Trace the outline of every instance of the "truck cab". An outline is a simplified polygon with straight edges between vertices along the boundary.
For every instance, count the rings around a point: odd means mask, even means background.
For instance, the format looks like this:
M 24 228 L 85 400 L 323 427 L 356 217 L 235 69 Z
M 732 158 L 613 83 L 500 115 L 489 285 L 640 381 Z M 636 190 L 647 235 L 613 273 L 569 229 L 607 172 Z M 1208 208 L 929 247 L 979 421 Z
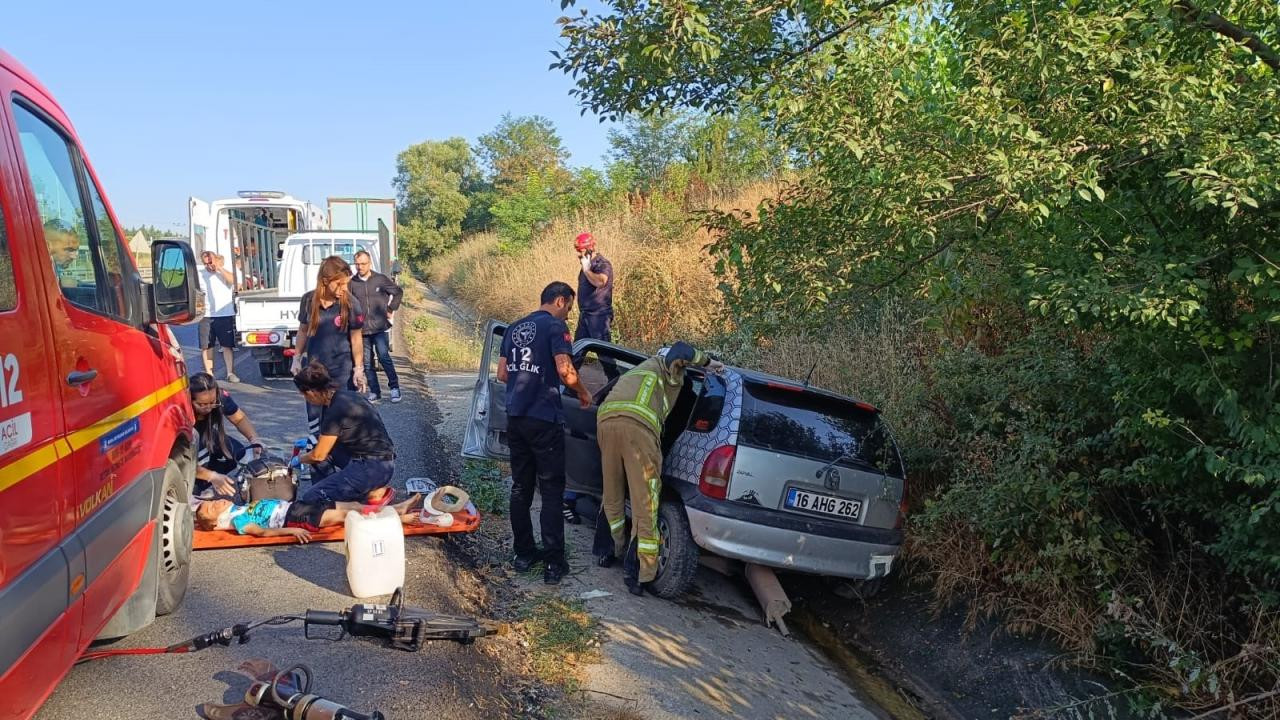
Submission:
M 187 589 L 192 523 L 187 498 L 194 479 L 194 416 L 187 390 L 187 371 L 178 343 L 166 325 L 199 320 L 196 268 L 192 249 L 183 241 L 159 241 L 152 246 L 153 284 L 142 281 L 100 184 L 69 121 L 51 94 L 11 57 L 0 51 L 0 609 L 0 718 L 30 717 L 93 639 L 127 635 L 180 605 Z

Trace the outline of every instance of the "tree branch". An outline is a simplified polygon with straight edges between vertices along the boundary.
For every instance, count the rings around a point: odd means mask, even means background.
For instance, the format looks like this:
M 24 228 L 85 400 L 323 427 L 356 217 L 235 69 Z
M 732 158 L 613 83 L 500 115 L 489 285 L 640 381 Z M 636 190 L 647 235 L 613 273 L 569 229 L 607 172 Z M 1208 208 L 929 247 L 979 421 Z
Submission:
M 1173 6 L 1176 12 L 1184 20 L 1215 32 L 1247 47 L 1261 60 L 1273 70 L 1280 73 L 1280 54 L 1266 44 L 1258 35 L 1235 24 L 1215 12 L 1202 10 L 1190 0 L 1174 0 Z
M 1249 704 L 1280 695 L 1280 690 L 1256 694 L 1197 715 L 1189 720 L 1202 720 L 1221 713 L 1225 713 L 1237 707 Z
M 781 63 L 775 70 L 784 67 L 799 58 L 816 50 L 820 47 L 842 35 L 855 27 L 863 21 L 863 15 L 867 13 L 876 13 L 896 4 L 901 0 L 882 0 L 873 6 L 860 11 L 854 19 L 843 25 L 839 26 L 820 36 L 805 46 L 780 56 Z

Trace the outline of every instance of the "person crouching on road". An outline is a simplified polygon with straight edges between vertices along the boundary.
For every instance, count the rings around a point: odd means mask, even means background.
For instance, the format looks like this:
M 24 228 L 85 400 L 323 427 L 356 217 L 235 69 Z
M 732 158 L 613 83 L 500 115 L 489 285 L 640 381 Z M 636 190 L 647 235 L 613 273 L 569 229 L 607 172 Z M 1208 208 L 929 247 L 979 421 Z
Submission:
M 364 307 L 350 293 L 351 267 L 340 256 L 328 256 L 318 270 L 316 289 L 305 293 L 300 302 L 296 352 L 290 370 L 295 376 L 302 369 L 304 352 L 309 361 L 317 361 L 325 367 L 329 375 L 339 388 L 367 393 L 363 356 L 363 339 Z M 307 408 L 310 440 L 315 441 L 321 413 L 320 408 L 309 404 Z
M 197 438 L 197 468 L 193 496 L 212 495 L 228 497 L 235 493 L 235 486 L 227 474 L 234 471 L 251 448 L 253 458 L 262 457 L 263 446 L 252 423 L 246 414 L 236 403 L 229 392 L 220 389 L 213 376 L 208 373 L 196 373 L 189 378 L 189 391 L 195 413 L 195 427 Z M 248 447 L 228 434 L 225 425 L 228 420 L 247 440 Z
M 624 577 L 631 594 L 641 595 L 645 584 L 656 578 L 659 550 L 657 519 L 661 488 L 662 455 L 661 439 L 665 421 L 684 384 L 686 367 L 690 365 L 705 367 L 719 373 L 724 366 L 685 342 L 676 342 L 664 353 L 649 359 L 622 375 L 600 406 L 597 415 L 597 434 L 601 457 L 603 488 L 602 508 L 612 537 L 612 552 L 595 547 L 600 566 L 610 566 L 625 550 Z M 629 545 L 625 535 L 624 496 L 629 493 L 631 499 L 632 529 Z
M 363 327 L 363 362 L 368 388 L 368 400 L 375 401 L 381 400 L 381 392 L 377 376 L 377 367 L 379 363 L 386 375 L 390 399 L 394 404 L 401 401 L 398 376 L 390 351 L 391 314 L 397 310 L 401 302 L 403 290 L 386 275 L 373 271 L 370 253 L 361 249 L 354 256 L 356 272 L 348 286 L 352 296 L 358 299 L 365 312 Z
M 496 379 L 506 385 L 506 408 L 508 419 L 508 440 L 513 481 L 510 499 L 510 513 L 515 557 L 513 563 L 516 572 L 527 572 L 537 560 L 530 511 L 535 485 L 541 493 L 540 529 L 543 546 L 544 582 L 557 585 L 568 569 L 564 553 L 564 519 L 562 512 L 565 477 L 565 443 L 561 402 L 561 383 L 575 391 L 582 408 L 589 407 L 591 399 L 572 364 L 572 348 L 565 320 L 572 306 L 575 292 L 564 282 L 552 282 L 542 291 L 540 309 L 511 324 L 504 334 Z
M 339 389 L 323 364 L 313 361 L 294 376 L 294 383 L 307 402 L 321 408 L 317 441 L 314 448 L 300 457 L 300 463 L 312 465 L 313 484 L 299 499 L 306 504 L 326 506 L 333 503 L 360 501 L 381 495 L 376 491 L 388 487 L 394 471 L 394 446 L 379 415 L 362 393 Z

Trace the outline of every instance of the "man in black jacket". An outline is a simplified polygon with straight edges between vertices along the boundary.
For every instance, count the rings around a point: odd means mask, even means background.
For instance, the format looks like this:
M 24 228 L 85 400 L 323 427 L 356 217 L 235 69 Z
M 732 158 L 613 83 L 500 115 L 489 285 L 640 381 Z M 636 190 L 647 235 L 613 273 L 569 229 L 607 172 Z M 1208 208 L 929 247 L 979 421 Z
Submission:
M 390 315 L 399 307 L 403 291 L 395 282 L 385 275 L 373 271 L 370 253 L 361 249 L 354 257 L 356 272 L 349 286 L 350 293 L 360 301 L 365 312 L 363 332 L 365 373 L 369 389 L 368 400 L 375 401 L 382 399 L 376 371 L 379 362 L 386 374 L 392 403 L 398 403 L 401 399 L 398 378 L 390 352 L 389 330 L 391 326 Z

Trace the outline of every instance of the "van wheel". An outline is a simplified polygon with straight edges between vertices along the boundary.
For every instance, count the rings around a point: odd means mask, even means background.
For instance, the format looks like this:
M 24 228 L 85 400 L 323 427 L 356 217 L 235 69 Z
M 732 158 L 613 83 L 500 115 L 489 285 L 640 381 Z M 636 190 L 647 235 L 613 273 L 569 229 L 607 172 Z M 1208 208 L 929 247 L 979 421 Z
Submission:
M 658 514 L 658 529 L 660 540 L 657 575 L 648 588 L 657 596 L 666 599 L 676 598 L 688 592 L 693 586 L 698 570 L 699 549 L 692 537 L 686 513 L 682 503 L 664 499 L 660 504 Z
M 193 515 L 188 502 L 188 484 L 178 464 L 171 458 L 166 465 L 160 507 L 160 559 L 158 566 L 156 615 L 165 615 L 174 612 L 184 599 L 188 586 L 193 535 Z

